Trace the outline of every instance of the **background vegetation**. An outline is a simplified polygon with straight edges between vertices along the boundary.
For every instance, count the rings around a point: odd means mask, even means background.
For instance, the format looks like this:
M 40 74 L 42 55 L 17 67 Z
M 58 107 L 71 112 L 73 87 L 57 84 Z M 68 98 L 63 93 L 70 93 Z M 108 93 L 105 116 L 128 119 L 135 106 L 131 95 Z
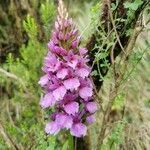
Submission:
M 90 64 L 93 68 L 92 77 L 95 83 L 95 99 L 99 105 L 99 110 L 96 114 L 97 118 L 95 123 L 88 127 L 88 135 L 83 139 L 77 139 L 77 141 L 67 133 L 61 133 L 54 137 L 45 135 L 43 128 L 48 117 L 39 106 L 39 102 L 42 90 L 37 83 L 42 73 L 41 68 L 45 54 L 47 53 L 47 43 L 50 38 L 57 12 L 57 1 L 47 0 L 37 0 L 29 1 L 21 0 L 17 1 L 13 0 L 8 1 L 0 0 L 0 56 L 1 60 L 0 73 L 0 130 L 0 149 L 6 149 L 29 150 L 27 149 L 48 150 L 58 149 L 66 150 L 83 149 L 96 150 L 94 149 L 113 150 L 122 149 L 129 150 L 135 149 L 137 150 L 150 149 L 150 119 L 149 115 L 150 111 L 150 72 L 149 68 L 150 52 L 150 30 L 150 6 L 149 1 L 135 0 L 124 1 L 115 0 L 110 1 L 108 0 L 94 1 L 86 0 L 81 1 L 66 0 L 65 4 L 71 16 L 79 29 L 83 39 L 83 45 L 88 48 L 91 61 Z

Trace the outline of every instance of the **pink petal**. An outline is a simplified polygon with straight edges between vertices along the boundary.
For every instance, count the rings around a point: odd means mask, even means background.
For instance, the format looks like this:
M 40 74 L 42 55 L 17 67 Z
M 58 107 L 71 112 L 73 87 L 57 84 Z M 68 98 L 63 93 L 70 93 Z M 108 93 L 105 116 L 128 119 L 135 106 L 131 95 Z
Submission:
M 70 114 L 75 115 L 75 112 L 76 114 L 79 110 L 79 104 L 76 102 L 72 102 L 64 106 L 64 108 L 67 114 L 72 115 Z
M 54 49 L 55 43 L 54 45 L 53 41 L 50 41 L 48 44 L 48 49 L 52 51 Z
M 59 46 L 55 46 L 53 52 L 59 54 L 61 50 L 61 48 Z
M 70 89 L 71 90 L 75 89 L 76 91 L 77 89 L 80 85 L 79 79 L 77 78 L 70 78 L 72 79 L 68 79 L 64 81 L 64 84 L 65 88 L 69 90 Z
M 64 98 L 66 101 L 74 101 L 78 96 L 78 94 L 77 93 L 73 93 L 71 92 L 70 94 L 70 92 L 66 94 Z
M 70 129 L 71 128 L 73 123 L 73 118 L 72 120 L 71 116 L 68 116 L 66 119 L 66 121 L 64 125 L 63 125 L 66 129 Z
M 89 87 L 93 89 L 93 84 L 92 80 L 88 78 L 83 78 L 85 79 L 81 78 L 80 79 L 80 87 Z
M 53 44 L 58 44 L 59 42 L 57 37 L 58 33 L 57 32 L 53 32 L 52 34 L 52 38 L 50 39 L 55 43 Z
M 76 40 L 72 42 L 72 48 L 77 48 L 78 44 L 78 42 L 80 41 Z
M 64 38 L 64 34 L 60 31 L 58 35 L 58 38 L 61 40 L 65 39 Z
M 57 21 L 55 23 L 55 29 L 58 30 L 59 29 L 59 25 Z
M 51 94 L 53 93 L 48 93 L 44 96 L 45 97 L 41 99 L 40 104 L 42 108 L 44 108 L 51 107 L 55 105 L 56 101 L 53 95 Z
M 57 114 L 56 116 L 56 120 L 54 121 L 58 122 L 56 123 L 60 125 L 58 126 L 62 126 L 60 127 L 64 128 L 68 129 L 72 127 L 73 121 L 72 117 L 70 116 L 68 116 L 64 114 Z
M 45 75 L 41 77 L 38 83 L 42 86 L 42 87 L 48 83 L 49 79 L 48 75 Z
M 48 53 L 48 55 L 45 59 L 45 65 L 48 69 L 46 70 L 54 72 L 59 69 L 60 63 L 61 65 L 60 61 L 58 61 L 55 55 L 50 53 Z
M 65 38 L 65 40 L 68 40 L 70 37 L 71 36 L 70 33 L 66 33 Z
M 90 72 L 91 71 L 89 71 L 85 68 L 80 68 L 82 69 L 78 69 L 76 72 L 78 76 L 83 78 L 88 77 L 88 76 Z
M 65 87 L 64 86 L 60 86 L 60 87 L 53 91 L 53 95 L 57 101 L 62 100 L 66 93 L 67 92 Z
M 92 96 L 93 93 L 92 88 L 88 87 L 84 87 L 80 89 L 79 92 L 80 97 L 84 99 Z
M 89 124 L 93 124 L 91 123 L 95 122 L 95 118 L 94 115 L 91 115 L 86 118 L 86 122 Z
M 63 79 L 67 76 L 68 72 L 68 70 L 66 69 L 62 69 L 58 71 L 56 75 L 58 78 Z
M 48 134 L 52 134 L 56 135 L 60 130 L 60 129 L 59 125 L 55 122 L 51 122 L 47 124 L 45 128 L 45 132 Z
M 80 123 L 76 123 L 78 124 L 74 124 L 70 130 L 71 135 L 78 137 L 80 137 L 85 136 L 87 131 L 87 128 L 84 124 Z
M 87 53 L 87 49 L 85 48 L 80 48 L 79 51 L 81 55 L 85 55 Z
M 76 59 L 74 60 L 73 60 L 69 62 L 68 61 L 68 65 L 74 69 L 75 69 L 78 63 L 78 60 Z
M 78 34 L 78 30 L 76 29 L 75 28 L 72 32 L 72 36 L 73 34 L 74 36 Z
M 45 57 L 45 63 L 44 61 L 45 65 L 45 66 L 50 67 L 55 65 L 56 62 L 57 64 L 57 60 L 56 56 L 50 53 L 47 53 L 49 54 Z
M 94 102 L 88 102 L 86 105 L 87 110 L 91 113 L 94 113 L 97 109 L 97 104 Z
M 66 56 L 67 55 L 67 51 L 63 48 L 61 47 L 60 53 L 62 56 Z

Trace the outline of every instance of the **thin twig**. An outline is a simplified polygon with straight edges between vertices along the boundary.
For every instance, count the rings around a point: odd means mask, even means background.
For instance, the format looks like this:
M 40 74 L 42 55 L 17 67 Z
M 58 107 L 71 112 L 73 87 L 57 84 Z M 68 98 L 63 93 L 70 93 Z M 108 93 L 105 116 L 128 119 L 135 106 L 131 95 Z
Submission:
M 101 110 L 104 114 L 104 110 L 102 104 L 102 98 L 100 97 L 95 85 L 91 76 L 90 77 L 90 78 L 92 82 L 93 87 L 95 94 L 94 98 L 99 105 L 101 109 Z
M 9 109 L 10 111 L 9 106 L 9 101 L 6 101 L 6 110 L 8 115 L 9 121 L 10 119 L 10 123 L 14 128 L 15 126 L 14 122 L 10 114 L 10 113 Z
M 111 32 L 112 34 L 114 29 L 112 29 L 105 38 L 105 40 L 103 40 L 103 42 L 97 53 L 97 54 L 100 53 L 100 52 L 106 43 L 106 42 L 109 38 L 111 36 Z M 94 65 L 96 62 L 96 58 L 97 60 L 96 56 L 92 64 L 92 66 L 91 68 L 93 69 Z
M 3 138 L 8 145 L 10 147 L 16 150 L 19 150 L 19 148 L 16 144 L 16 143 L 13 142 L 13 141 L 5 131 L 3 126 L 1 122 L 0 124 L 0 132 L 3 137 Z
M 111 50 L 110 54 L 111 62 L 113 70 L 114 76 L 115 84 L 116 86 L 117 75 L 116 70 L 116 66 L 114 58 L 114 50 L 117 43 L 117 38 Z
M 2 73 L 6 75 L 7 77 L 17 80 L 22 81 L 22 79 L 21 79 L 14 74 L 13 74 L 9 72 L 8 72 L 2 68 L 0 68 L 0 73 Z
M 21 78 L 12 73 L 8 72 L 4 69 L 0 67 L 0 73 L 4 74 L 5 76 L 10 78 L 13 79 L 14 79 L 19 82 L 22 86 L 25 92 L 28 93 L 27 86 L 26 88 L 25 84 Z
M 76 136 L 74 142 L 75 142 L 74 145 L 75 143 L 74 149 L 77 150 L 77 139 Z
M 110 56 L 111 60 L 111 64 L 114 65 L 115 61 L 114 60 L 114 50 L 117 43 L 117 40 L 116 40 L 112 48 L 111 49 Z
M 139 27 L 136 26 L 132 35 L 126 48 L 126 55 L 123 55 L 122 60 L 122 62 L 124 62 L 132 51 L 135 45 L 136 40 L 138 36 L 141 32 L 143 28 L 144 27 L 138 26 Z
M 104 113 L 103 119 L 102 122 L 100 134 L 99 133 L 98 139 L 97 150 L 101 149 L 101 145 L 102 146 L 105 135 L 105 130 L 106 132 L 107 126 L 106 127 L 109 116 L 109 113 L 110 115 L 112 105 L 114 100 L 117 95 L 119 87 L 118 85 L 115 89 L 115 91 L 113 88 L 110 92 L 110 96 L 109 94 L 110 99 L 107 105 L 107 107 Z
M 110 5 L 110 0 L 107 0 L 108 9 L 111 21 L 116 35 L 117 40 L 123 52 L 126 54 L 126 53 L 122 45 L 117 31 L 116 26 L 114 21 L 113 16 Z

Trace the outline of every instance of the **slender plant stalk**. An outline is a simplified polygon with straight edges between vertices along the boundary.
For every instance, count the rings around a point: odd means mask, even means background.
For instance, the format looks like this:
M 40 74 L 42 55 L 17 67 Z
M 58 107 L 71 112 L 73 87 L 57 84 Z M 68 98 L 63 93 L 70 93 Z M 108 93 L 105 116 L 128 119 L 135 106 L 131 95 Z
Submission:
M 127 47 L 125 49 L 125 54 L 124 54 L 120 64 L 121 65 L 123 66 L 123 73 L 120 74 L 115 83 L 115 85 L 112 89 L 111 87 L 109 98 L 109 101 L 107 105 L 106 109 L 104 113 L 103 119 L 101 127 L 101 130 L 99 134 L 98 139 L 97 150 L 100 150 L 102 146 L 104 138 L 105 138 L 105 134 L 107 127 L 107 125 L 109 117 L 113 103 L 115 98 L 118 94 L 119 89 L 121 85 L 121 83 L 123 79 L 124 75 L 126 71 L 128 61 L 127 58 L 131 53 L 134 47 L 136 40 L 138 36 L 141 32 L 142 31 L 142 27 L 141 26 L 139 27 L 136 26 L 133 34 L 128 43 Z M 114 61 L 113 58 L 112 60 Z M 113 67 L 115 64 L 114 62 L 114 64 Z

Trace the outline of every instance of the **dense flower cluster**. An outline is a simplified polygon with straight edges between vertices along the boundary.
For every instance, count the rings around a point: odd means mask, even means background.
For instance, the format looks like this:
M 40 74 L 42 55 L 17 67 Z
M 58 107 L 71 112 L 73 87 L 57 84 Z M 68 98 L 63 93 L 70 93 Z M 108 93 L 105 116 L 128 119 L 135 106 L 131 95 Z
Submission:
M 51 134 L 56 134 L 62 129 L 69 129 L 71 134 L 72 135 L 78 137 L 85 136 L 87 131 L 87 127 L 86 127 L 85 123 L 91 124 L 94 120 L 94 114 L 97 109 L 97 106 L 92 97 L 93 93 L 93 88 L 92 83 L 89 77 L 90 71 L 91 73 L 91 68 L 87 65 L 88 59 L 87 52 L 86 48 L 79 48 L 80 38 L 78 35 L 78 30 L 76 30 L 72 22 L 72 19 L 68 19 L 68 17 L 59 14 L 57 21 L 55 23 L 55 29 L 52 35 L 52 37 L 48 45 L 49 50 L 44 63 L 43 70 L 45 74 L 40 80 L 39 83 L 44 89 L 45 93 L 44 97 L 41 98 L 40 104 L 42 108 L 49 108 L 53 107 L 55 111 L 51 115 L 51 121 L 46 125 L 45 129 L 46 133 Z

